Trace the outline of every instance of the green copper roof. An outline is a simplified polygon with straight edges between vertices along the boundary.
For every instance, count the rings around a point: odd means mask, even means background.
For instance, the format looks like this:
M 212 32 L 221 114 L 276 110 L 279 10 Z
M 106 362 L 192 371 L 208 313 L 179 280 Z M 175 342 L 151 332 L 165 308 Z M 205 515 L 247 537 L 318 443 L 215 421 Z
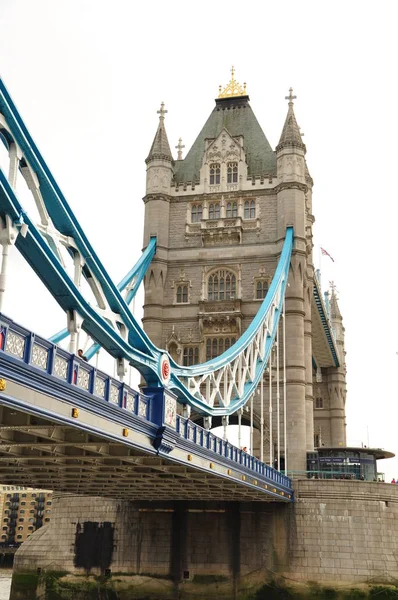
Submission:
M 202 166 L 206 138 L 216 138 L 225 127 L 232 137 L 242 135 L 248 168 L 249 176 L 276 175 L 276 156 L 262 130 L 248 102 L 248 96 L 242 96 L 233 98 L 217 99 L 215 107 L 187 155 L 185 159 L 176 163 L 175 182 L 194 182 L 199 180 L 199 173 Z

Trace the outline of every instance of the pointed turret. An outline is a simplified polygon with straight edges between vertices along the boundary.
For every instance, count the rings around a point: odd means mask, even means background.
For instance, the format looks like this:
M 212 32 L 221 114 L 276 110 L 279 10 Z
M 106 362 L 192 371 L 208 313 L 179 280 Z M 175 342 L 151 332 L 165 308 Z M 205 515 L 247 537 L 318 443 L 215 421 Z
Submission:
M 164 104 L 162 101 L 160 111 L 157 111 L 159 115 L 159 123 L 158 128 L 153 141 L 149 154 L 145 162 L 148 163 L 154 160 L 163 160 L 171 162 L 174 162 L 171 152 L 164 124 L 165 115 L 168 111 L 164 109 Z
M 289 90 L 289 95 L 285 98 L 289 100 L 288 107 L 288 112 L 279 142 L 276 148 L 277 152 L 286 146 L 296 146 L 301 147 L 305 151 L 305 145 L 302 140 L 302 135 L 295 116 L 294 109 L 294 105 L 293 100 L 297 98 L 297 97 L 293 95 L 293 91 L 291 87 Z
M 147 185 L 146 190 L 147 194 L 156 193 L 169 194 L 171 183 L 174 173 L 174 162 L 166 132 L 164 122 L 166 112 L 163 101 L 158 112 L 159 116 L 159 123 L 149 154 L 145 161 L 147 165 Z

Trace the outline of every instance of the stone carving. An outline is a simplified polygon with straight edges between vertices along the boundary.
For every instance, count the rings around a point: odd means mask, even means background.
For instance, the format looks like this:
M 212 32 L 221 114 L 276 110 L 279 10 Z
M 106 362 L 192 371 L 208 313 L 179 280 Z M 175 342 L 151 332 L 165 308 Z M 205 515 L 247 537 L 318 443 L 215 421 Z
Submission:
M 105 397 L 105 381 L 98 377 L 97 377 L 95 381 L 95 394 L 103 398 Z

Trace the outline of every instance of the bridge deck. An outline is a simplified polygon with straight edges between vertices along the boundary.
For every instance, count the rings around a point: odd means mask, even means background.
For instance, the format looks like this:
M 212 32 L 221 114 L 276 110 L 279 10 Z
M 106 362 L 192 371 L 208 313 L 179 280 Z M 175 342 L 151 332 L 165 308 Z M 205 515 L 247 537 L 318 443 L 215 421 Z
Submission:
M 139 394 L 124 384 L 97 370 L 88 364 L 0 315 L 0 374 L 4 389 L 0 392 L 0 478 L 5 484 L 25 485 L 75 493 L 132 499 L 158 500 L 169 499 L 293 501 L 293 494 L 289 478 L 181 416 L 177 416 L 173 427 L 161 428 L 154 420 L 153 398 Z M 162 429 L 165 438 L 156 451 L 156 439 Z

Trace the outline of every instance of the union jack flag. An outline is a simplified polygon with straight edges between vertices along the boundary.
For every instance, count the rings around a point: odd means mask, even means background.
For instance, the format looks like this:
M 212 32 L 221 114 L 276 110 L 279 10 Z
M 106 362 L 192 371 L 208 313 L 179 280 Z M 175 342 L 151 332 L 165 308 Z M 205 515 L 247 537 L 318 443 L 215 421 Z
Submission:
M 331 255 L 323 248 L 321 246 L 321 251 L 322 255 L 326 255 L 327 256 L 334 262 L 335 262 Z

